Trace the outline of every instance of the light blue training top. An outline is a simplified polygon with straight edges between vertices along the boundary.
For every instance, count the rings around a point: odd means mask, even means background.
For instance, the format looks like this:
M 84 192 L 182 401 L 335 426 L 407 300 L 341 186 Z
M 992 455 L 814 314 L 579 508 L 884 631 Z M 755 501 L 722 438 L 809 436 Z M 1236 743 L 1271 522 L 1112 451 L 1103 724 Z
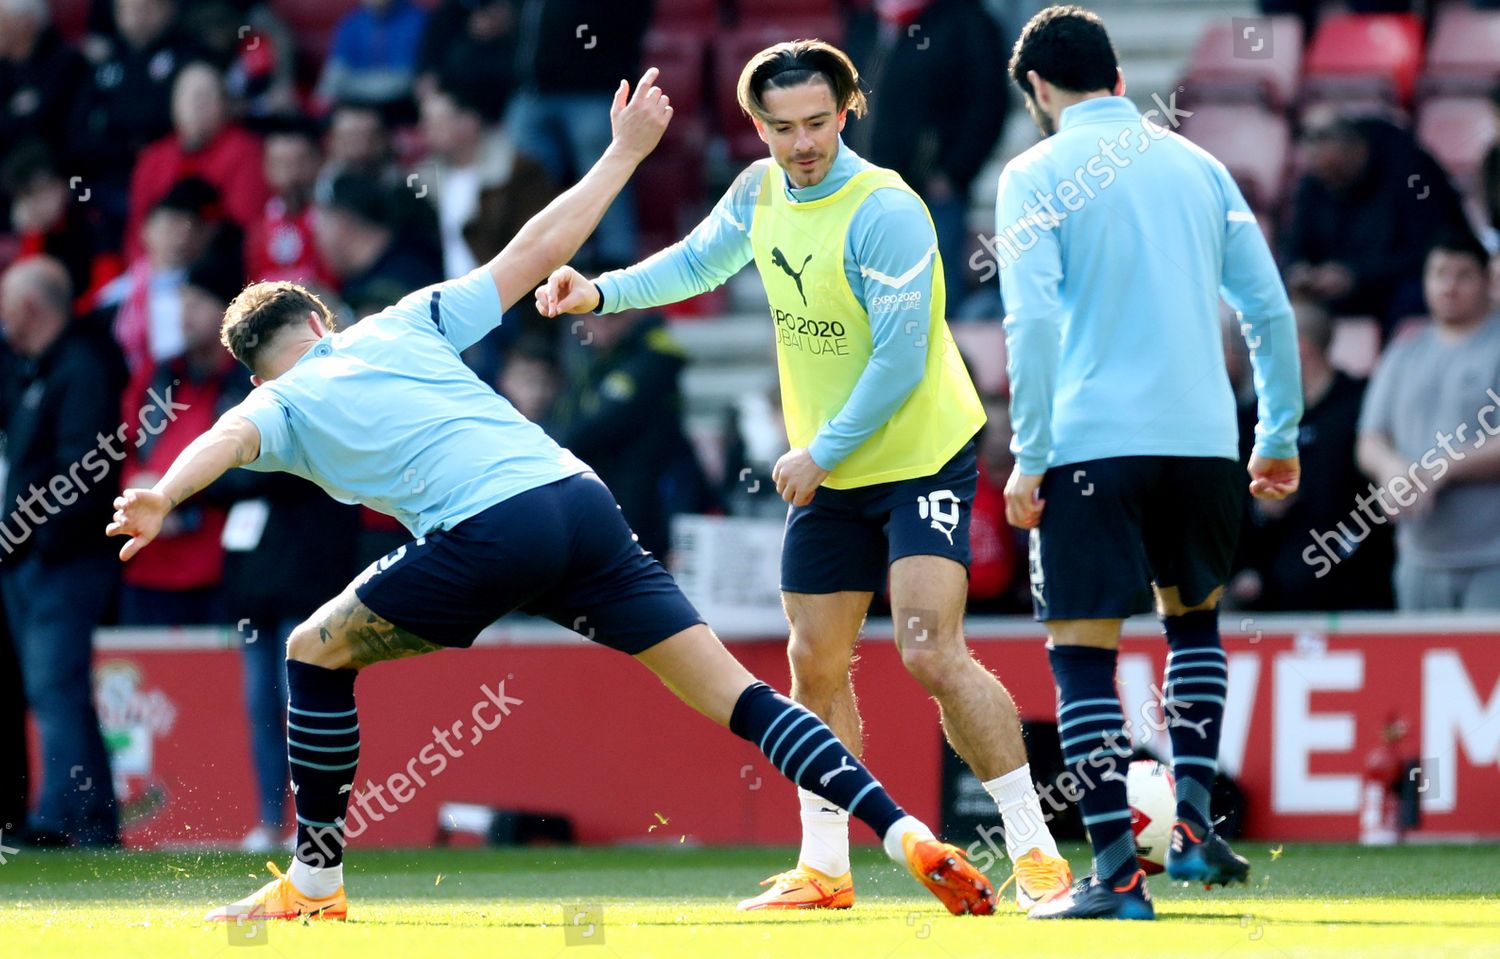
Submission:
M 1058 132 L 1010 161 L 1000 176 L 993 255 L 999 260 L 1012 397 L 1013 449 L 1025 474 L 1100 457 L 1166 455 L 1238 458 L 1235 401 L 1226 372 L 1219 311 L 1220 294 L 1239 314 L 1250 353 L 1259 405 L 1254 451 L 1269 458 L 1294 456 L 1302 405 L 1298 345 L 1292 310 L 1271 253 L 1252 212 L 1224 165 L 1188 140 L 1150 124 L 1124 96 L 1085 100 L 1063 110 Z
M 396 518 L 416 536 L 450 528 L 505 499 L 589 469 L 480 380 L 458 355 L 501 322 L 501 298 L 488 268 L 480 267 L 465 276 L 413 292 L 393 306 L 346 329 L 324 336 L 284 374 L 258 387 L 230 413 L 247 417 L 261 433 L 260 454 L 247 469 L 288 472 L 312 481 L 341 502 L 362 504 Z
M 898 189 L 877 189 L 861 205 L 851 220 L 844 256 L 844 270 L 854 296 L 869 315 L 873 345 L 872 358 L 840 411 L 821 427 L 808 449 L 818 466 L 832 470 L 891 418 L 921 381 L 926 365 L 926 339 L 915 348 L 912 336 L 901 334 L 910 322 L 927 329 L 936 249 L 936 235 L 924 205 L 914 196 Z M 707 216 L 687 237 L 628 269 L 606 273 L 596 280 L 601 296 L 600 313 L 649 308 L 687 299 L 719 287 L 754 258 L 750 232 L 768 159 L 755 162 L 739 176 Z M 839 141 L 835 161 L 820 184 L 793 189 L 782 172 L 778 179 L 791 202 L 806 202 L 830 196 L 861 171 L 877 169 Z

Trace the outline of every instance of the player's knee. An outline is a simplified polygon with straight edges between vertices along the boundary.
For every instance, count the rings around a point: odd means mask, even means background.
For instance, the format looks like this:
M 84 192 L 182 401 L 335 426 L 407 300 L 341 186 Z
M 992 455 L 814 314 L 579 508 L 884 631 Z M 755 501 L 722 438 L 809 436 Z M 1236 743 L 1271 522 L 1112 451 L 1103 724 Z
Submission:
M 830 693 L 847 681 L 850 665 L 848 657 L 834 648 L 794 636 L 788 648 L 788 656 L 793 674 L 799 686 L 820 692 Z
M 955 642 L 939 643 L 926 640 L 906 642 L 900 649 L 903 664 L 912 677 L 933 695 L 942 695 L 958 682 L 961 671 L 968 667 L 971 660 L 961 640 Z

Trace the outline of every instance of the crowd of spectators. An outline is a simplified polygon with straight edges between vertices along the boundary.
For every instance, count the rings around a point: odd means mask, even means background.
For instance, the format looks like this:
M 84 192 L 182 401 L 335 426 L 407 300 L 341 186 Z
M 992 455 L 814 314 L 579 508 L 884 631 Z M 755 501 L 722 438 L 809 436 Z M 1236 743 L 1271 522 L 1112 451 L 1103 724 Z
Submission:
M 246 843 L 265 848 L 285 836 L 282 643 L 294 624 L 407 534 L 389 518 L 338 504 L 301 479 L 234 472 L 178 511 L 158 543 L 122 571 L 102 533 L 119 487 L 152 483 L 191 439 L 251 386 L 216 338 L 221 312 L 245 282 L 286 279 L 312 287 L 350 324 L 417 288 L 482 264 L 597 157 L 609 140 L 608 101 L 620 78 L 639 76 L 651 4 L 645 0 L 362 0 L 337 24 L 322 62 L 302 63 L 292 29 L 266 4 L 247 0 L 93 0 L 84 36 L 63 39 L 42 0 L 0 1 L 0 285 L 0 407 L 6 512 L 0 526 L 0 702 L 23 685 L 45 756 L 27 834 L 32 842 L 114 844 L 119 828 L 89 686 L 90 639 L 97 625 L 238 625 L 243 644 L 262 823 Z M 1307 481 L 1292 500 L 1249 505 L 1232 604 L 1266 610 L 1500 608 L 1499 446 L 1433 455 L 1435 430 L 1483 432 L 1482 404 L 1500 401 L 1500 265 L 1474 237 L 1500 238 L 1500 144 L 1490 150 L 1471 204 L 1399 123 L 1314 109 L 1301 119 L 1305 160 L 1277 246 L 1296 305 L 1307 414 L 1300 440 Z M 684 429 L 683 353 L 660 314 L 586 317 L 566 329 L 544 322 L 524 302 L 465 357 L 475 372 L 599 470 L 647 548 L 668 555 L 672 514 L 697 511 L 780 513 L 772 485 L 737 482 L 785 443 L 775 395 L 746 398 L 756 420 L 725 429 L 722 481 L 707 476 Z M 1006 30 L 975 0 L 851 3 L 846 41 L 872 90 L 872 114 L 849 127 L 846 141 L 873 161 L 897 169 L 928 201 L 946 263 L 950 313 L 978 285 L 965 255 L 974 242 L 973 186 L 998 144 L 1010 106 L 1003 65 Z M 1005 523 L 1000 492 L 1012 465 L 1005 394 L 989 391 L 973 520 L 972 609 L 997 613 L 1029 612 L 1025 538 Z M 664 198 L 625 194 L 611 208 L 580 261 L 594 271 L 633 262 L 643 251 L 637 212 Z M 1342 315 L 1373 316 L 1388 347 L 1371 382 L 1338 368 L 1331 349 Z M 1406 479 L 1415 499 L 1378 521 L 1355 503 Z M 0 770 L 18 768 L 14 722 L 0 716 Z M 25 781 L 0 783 L 0 811 L 12 822 Z M 81 769 L 98 784 L 84 799 L 64 793 Z M 961 110 L 951 109 L 952 90 L 982 88 Z M 706 212 L 711 197 L 693 183 L 688 190 Z M 1244 393 L 1244 357 L 1230 357 Z

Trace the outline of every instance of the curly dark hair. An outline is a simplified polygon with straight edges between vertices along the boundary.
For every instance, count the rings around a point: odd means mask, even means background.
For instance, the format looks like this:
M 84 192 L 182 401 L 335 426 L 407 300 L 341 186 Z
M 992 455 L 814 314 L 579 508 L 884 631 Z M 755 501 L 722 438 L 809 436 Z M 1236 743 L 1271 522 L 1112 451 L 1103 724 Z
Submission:
M 337 328 L 332 313 L 316 294 L 295 283 L 284 281 L 252 283 L 236 296 L 225 311 L 220 338 L 225 347 L 253 373 L 257 373 L 256 358 L 282 328 L 303 323 L 310 312 L 317 312 L 330 330 Z
M 1117 55 L 1102 21 L 1096 13 L 1076 5 L 1054 5 L 1041 10 L 1025 25 L 1014 47 L 1009 66 L 1011 76 L 1026 94 L 1034 96 L 1035 92 L 1025 76 L 1033 69 L 1044 80 L 1064 90 L 1080 93 L 1114 89 L 1118 70 Z

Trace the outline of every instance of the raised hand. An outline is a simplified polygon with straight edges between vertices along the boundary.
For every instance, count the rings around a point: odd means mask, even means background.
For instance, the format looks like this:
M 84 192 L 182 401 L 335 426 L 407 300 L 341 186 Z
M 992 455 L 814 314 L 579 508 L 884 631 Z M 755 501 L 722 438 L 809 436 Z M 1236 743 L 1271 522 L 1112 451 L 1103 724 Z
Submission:
M 657 145 L 671 120 L 673 111 L 668 98 L 654 83 L 660 71 L 653 66 L 645 71 L 631 96 L 628 81 L 622 80 L 616 91 L 610 111 L 613 140 L 612 147 L 637 162 L 643 160 Z

